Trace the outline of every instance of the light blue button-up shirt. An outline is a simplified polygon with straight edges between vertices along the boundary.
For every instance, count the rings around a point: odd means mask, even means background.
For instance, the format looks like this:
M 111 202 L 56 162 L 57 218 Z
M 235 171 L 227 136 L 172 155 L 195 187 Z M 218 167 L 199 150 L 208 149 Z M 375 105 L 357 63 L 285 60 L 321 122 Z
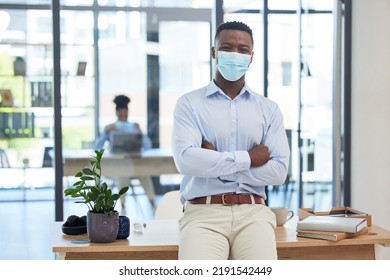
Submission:
M 188 93 L 180 97 L 175 107 L 172 140 L 172 146 L 175 163 L 180 173 L 184 175 L 180 188 L 182 202 L 198 197 L 227 193 L 245 193 L 256 194 L 266 198 L 265 191 L 265 185 L 280 185 L 285 181 L 289 162 L 289 148 L 281 112 L 276 103 L 252 91 L 246 84 L 237 97 L 232 100 L 212 81 L 207 86 Z M 248 150 L 259 144 L 263 144 L 269 148 L 270 160 L 264 165 L 260 167 L 250 167 L 251 163 Z M 201 148 L 202 139 L 212 143 L 217 151 Z

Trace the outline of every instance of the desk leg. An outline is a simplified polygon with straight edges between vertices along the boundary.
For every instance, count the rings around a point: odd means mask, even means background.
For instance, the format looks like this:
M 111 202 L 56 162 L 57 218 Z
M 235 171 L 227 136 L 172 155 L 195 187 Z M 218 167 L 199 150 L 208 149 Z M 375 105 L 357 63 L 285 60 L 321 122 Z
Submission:
M 278 259 L 281 260 L 375 260 L 375 249 L 373 243 L 368 245 L 347 245 L 343 246 L 339 245 L 331 246 L 305 247 L 300 247 L 278 248 Z

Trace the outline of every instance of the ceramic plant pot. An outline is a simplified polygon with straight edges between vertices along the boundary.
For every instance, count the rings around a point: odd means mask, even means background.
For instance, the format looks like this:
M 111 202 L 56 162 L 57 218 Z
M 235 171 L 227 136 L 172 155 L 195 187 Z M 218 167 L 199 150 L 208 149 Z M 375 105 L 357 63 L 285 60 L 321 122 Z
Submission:
M 107 243 L 115 241 L 117 237 L 119 225 L 119 214 L 117 211 L 111 215 L 98 213 L 88 212 L 87 215 L 87 230 L 89 238 L 91 242 L 102 243 Z
M 128 217 L 126 216 L 119 216 L 119 228 L 118 232 L 117 239 L 125 239 L 129 237 L 130 233 L 130 221 Z

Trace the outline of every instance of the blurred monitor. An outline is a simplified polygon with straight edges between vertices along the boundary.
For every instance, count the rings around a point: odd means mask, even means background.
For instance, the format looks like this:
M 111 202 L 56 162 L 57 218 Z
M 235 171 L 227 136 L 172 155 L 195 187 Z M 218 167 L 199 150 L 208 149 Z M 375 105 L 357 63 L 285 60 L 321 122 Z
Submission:
M 140 155 L 142 150 L 142 134 L 138 132 L 118 132 L 114 131 L 116 132 L 111 133 L 110 137 L 111 149 L 111 153 L 124 153 L 132 155 Z

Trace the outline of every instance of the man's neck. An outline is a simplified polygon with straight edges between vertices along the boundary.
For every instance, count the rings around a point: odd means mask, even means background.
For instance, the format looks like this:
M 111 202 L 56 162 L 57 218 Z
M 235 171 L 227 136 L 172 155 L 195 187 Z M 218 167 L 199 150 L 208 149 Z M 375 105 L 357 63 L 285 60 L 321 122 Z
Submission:
M 245 83 L 245 75 L 238 80 L 234 82 L 231 82 L 226 80 L 221 77 L 221 78 L 216 77 L 214 80 L 215 84 L 220 88 L 221 88 L 224 93 L 233 100 L 241 91 Z

